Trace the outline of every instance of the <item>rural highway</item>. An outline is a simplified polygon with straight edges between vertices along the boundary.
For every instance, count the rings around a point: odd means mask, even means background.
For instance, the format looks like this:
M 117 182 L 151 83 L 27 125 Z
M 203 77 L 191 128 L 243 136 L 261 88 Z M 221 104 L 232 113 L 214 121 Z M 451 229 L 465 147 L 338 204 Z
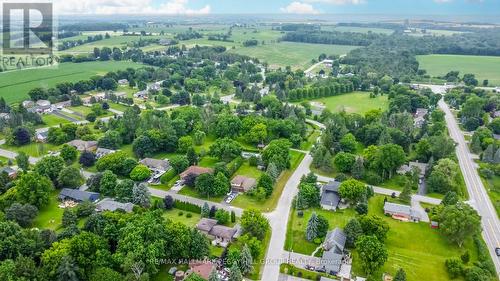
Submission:
M 447 105 L 442 98 L 439 102 L 439 106 L 444 112 L 447 125 L 451 138 L 457 143 L 456 152 L 461 170 L 463 174 L 464 178 L 470 198 L 469 202 L 478 212 L 481 217 L 482 227 L 482 235 L 486 243 L 496 268 L 497 274 L 500 278 L 500 259 L 495 252 L 495 248 L 500 246 L 500 223 L 494 207 L 490 200 L 483 184 L 476 169 L 477 166 L 474 162 L 461 131 L 448 105 Z

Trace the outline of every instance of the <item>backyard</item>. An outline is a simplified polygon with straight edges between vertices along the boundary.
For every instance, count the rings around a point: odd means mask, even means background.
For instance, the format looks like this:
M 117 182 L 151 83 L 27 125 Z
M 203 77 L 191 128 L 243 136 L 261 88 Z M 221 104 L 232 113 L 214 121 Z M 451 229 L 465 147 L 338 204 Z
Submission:
M 375 98 L 370 98 L 370 94 L 367 92 L 352 92 L 354 93 L 342 94 L 340 95 L 316 99 L 314 101 L 323 103 L 326 107 L 328 109 L 334 112 L 345 111 L 349 113 L 356 113 L 363 114 L 371 110 L 375 109 L 386 110 L 389 104 L 387 96 L 379 96 Z
M 450 280 L 444 265 L 446 259 L 459 256 L 468 250 L 471 255 L 471 262 L 477 260 L 476 248 L 471 238 L 467 240 L 462 248 L 448 242 L 446 238 L 440 234 L 439 230 L 433 229 L 426 223 L 411 223 L 401 222 L 385 216 L 383 212 L 384 196 L 377 195 L 369 200 L 369 215 L 376 215 L 382 217 L 390 226 L 386 241 L 389 258 L 381 270 L 376 274 L 380 276 L 384 271 L 393 274 L 401 267 L 407 272 L 408 280 L 424 280 L 428 281 L 439 280 Z M 304 216 L 299 218 L 296 211 L 292 212 L 289 222 L 285 250 L 306 254 L 311 254 L 318 245 L 305 240 L 305 227 L 313 211 L 326 217 L 330 224 L 330 229 L 337 227 L 342 227 L 352 218 L 356 216 L 356 212 L 350 209 L 334 212 L 317 209 L 304 210 Z M 355 274 L 364 275 L 355 250 L 353 250 L 353 270 Z

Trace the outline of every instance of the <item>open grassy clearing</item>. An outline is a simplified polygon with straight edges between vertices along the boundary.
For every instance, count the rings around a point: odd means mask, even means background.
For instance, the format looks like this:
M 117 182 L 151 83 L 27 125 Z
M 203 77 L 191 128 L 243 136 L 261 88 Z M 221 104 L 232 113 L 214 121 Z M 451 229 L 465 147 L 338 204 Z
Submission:
M 358 47 L 355 46 L 332 45 L 289 42 L 283 42 L 271 44 L 261 45 L 253 47 L 246 47 L 231 49 L 228 51 L 257 58 L 262 61 L 267 62 L 271 67 L 275 68 L 289 66 L 305 69 L 311 64 L 311 59 L 317 59 L 319 55 L 323 53 L 329 55 L 343 55 Z
M 182 223 L 189 227 L 195 227 L 201 217 L 201 214 L 184 211 L 177 209 L 173 208 L 175 209 L 168 210 L 163 213 L 163 217 L 170 220 L 174 222 Z
M 500 85 L 500 57 L 484 56 L 449 55 L 424 55 L 422 56 L 417 56 L 417 59 L 420 64 L 420 68 L 425 70 L 432 76 L 443 76 L 450 71 L 460 71 L 460 76 L 467 73 L 475 74 L 480 83 L 485 79 L 489 80 L 490 85 Z
M 60 52 L 58 52 L 62 54 L 73 53 L 88 53 L 92 52 L 94 48 L 98 48 L 109 47 L 109 48 L 118 47 L 119 48 L 127 46 L 128 43 L 137 42 L 142 39 L 142 40 L 155 39 L 160 39 L 169 38 L 166 36 L 159 36 L 155 35 L 151 36 L 145 36 L 135 35 L 137 36 L 129 35 L 120 35 L 118 36 L 111 36 L 110 38 L 92 42 L 74 47 Z
M 31 143 L 26 145 L 20 146 L 13 146 L 5 144 L 0 146 L 2 148 L 19 153 L 19 152 L 23 152 L 30 156 L 35 157 L 41 157 L 45 155 L 50 151 L 55 151 L 59 150 L 59 146 L 54 145 L 47 143 Z
M 490 198 L 494 206 L 498 216 L 500 217 L 500 176 L 493 176 L 493 178 L 489 179 L 487 179 L 481 176 L 481 178 Z
M 103 75 L 110 71 L 123 70 L 130 67 L 135 68 L 143 66 L 137 63 L 126 61 L 107 61 L 105 62 L 66 63 L 59 64 L 58 66 L 35 69 L 30 69 L 0 73 L 0 95 L 9 103 L 21 102 L 28 97 L 27 93 L 32 89 L 38 87 L 52 87 L 61 82 L 75 82 L 89 78 L 94 75 Z
M 57 116 L 53 114 L 46 114 L 42 115 L 42 120 L 45 123 L 37 127 L 50 127 L 55 126 L 60 124 L 64 124 L 71 123 L 70 121 L 64 118 Z
M 398 268 L 402 268 L 406 271 L 408 280 L 422 280 L 433 281 L 450 280 L 446 271 L 444 263 L 447 258 L 459 256 L 468 250 L 471 256 L 471 263 L 477 260 L 476 248 L 471 238 L 461 248 L 448 242 L 445 237 L 440 234 L 439 230 L 433 229 L 426 223 L 407 223 L 397 221 L 383 215 L 384 196 L 375 196 L 369 200 L 369 214 L 382 217 L 390 226 L 386 242 L 389 258 L 385 265 L 377 274 L 377 279 L 384 271 L 394 275 Z M 345 226 L 349 219 L 356 216 L 355 211 L 349 209 L 336 212 L 314 209 L 304 211 L 304 217 L 299 218 L 296 211 L 292 212 L 288 227 L 285 249 L 305 254 L 311 254 L 318 245 L 305 240 L 305 230 L 308 220 L 314 211 L 326 217 L 330 223 L 330 228 L 341 227 Z M 360 263 L 355 250 L 353 250 L 353 273 L 363 276 Z
M 50 200 L 48 205 L 39 210 L 39 215 L 33 220 L 33 226 L 42 229 L 48 229 L 57 230 L 61 226 L 62 220 L 62 215 L 65 209 L 59 208 L 59 202 L 57 198 L 60 191 L 55 189 L 50 196 Z
M 388 101 L 387 96 L 379 96 L 375 98 L 370 98 L 369 92 L 354 92 L 351 93 L 317 99 L 313 101 L 321 102 L 330 110 L 334 112 L 338 112 L 344 110 L 350 113 L 356 113 L 363 114 L 371 110 L 376 109 L 387 110 L 389 102 Z
M 232 203 L 234 206 L 246 209 L 251 208 L 266 212 L 272 211 L 276 206 L 282 193 L 285 186 L 288 180 L 300 163 L 305 155 L 302 153 L 294 151 L 291 151 L 291 168 L 283 172 L 275 184 L 273 192 L 271 196 L 263 201 L 257 200 L 257 198 L 245 194 L 241 194 L 235 198 L 235 199 Z

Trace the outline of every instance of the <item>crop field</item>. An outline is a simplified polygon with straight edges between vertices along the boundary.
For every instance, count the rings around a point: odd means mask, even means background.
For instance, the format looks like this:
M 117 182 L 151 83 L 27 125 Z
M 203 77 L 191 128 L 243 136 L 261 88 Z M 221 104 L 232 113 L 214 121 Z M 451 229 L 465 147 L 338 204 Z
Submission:
M 350 113 L 358 113 L 363 114 L 370 110 L 377 109 L 385 110 L 388 106 L 388 101 L 387 96 L 379 96 L 371 99 L 368 92 L 355 92 L 353 93 L 345 94 L 323 98 L 313 100 L 318 101 L 323 103 L 330 111 L 336 112 L 344 110 Z
M 80 80 L 87 79 L 94 75 L 103 75 L 110 71 L 125 69 L 129 67 L 138 68 L 142 65 L 133 62 L 117 61 L 108 61 L 106 62 L 88 62 L 75 64 L 73 63 L 65 63 L 61 64 L 56 67 L 50 67 L 35 69 L 30 69 L 0 73 L 0 96 L 4 97 L 8 103 L 19 102 L 23 100 L 27 97 L 27 93 L 32 89 L 38 87 L 52 87 L 61 82 L 75 82 Z
M 121 47 L 125 46 L 129 43 L 140 40 L 141 36 L 127 35 L 123 36 L 111 36 L 110 38 L 97 41 L 85 44 L 59 52 L 63 54 L 66 53 L 87 53 L 92 52 L 95 47 L 100 48 L 107 47 L 111 48 L 116 47 Z M 152 36 L 146 36 L 142 37 L 143 40 L 152 39 L 169 38 L 166 36 L 158 36 L 154 35 Z
M 326 31 L 334 31 L 345 32 L 366 33 L 370 32 L 375 33 L 388 34 L 392 34 L 394 31 L 390 29 L 380 28 L 370 27 L 366 27 L 346 26 L 321 26 L 321 30 Z
M 500 85 L 500 57 L 480 56 L 450 55 L 425 55 L 423 56 L 417 56 L 417 59 L 420 64 L 420 68 L 426 70 L 432 76 L 443 76 L 450 71 L 455 70 L 460 72 L 460 76 L 467 73 L 471 73 L 476 75 L 476 80 L 478 78 L 480 85 L 485 78 L 489 80 L 490 85 Z
M 311 65 L 311 59 L 317 59 L 319 55 L 323 53 L 329 55 L 343 55 L 358 47 L 355 46 L 333 45 L 289 42 L 283 42 L 271 44 L 261 45 L 253 47 L 245 47 L 228 50 L 237 54 L 246 55 L 257 58 L 268 63 L 271 67 L 275 68 L 289 66 L 304 69 Z

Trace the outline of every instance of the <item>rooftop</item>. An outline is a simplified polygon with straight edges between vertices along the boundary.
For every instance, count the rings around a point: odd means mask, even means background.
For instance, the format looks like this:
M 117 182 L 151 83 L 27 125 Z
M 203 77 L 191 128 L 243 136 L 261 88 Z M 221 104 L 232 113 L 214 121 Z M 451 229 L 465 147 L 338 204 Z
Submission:
M 197 229 L 201 231 L 207 232 L 207 233 L 217 224 L 217 220 L 206 218 L 202 218 L 198 223 L 196 226 Z
M 345 233 L 338 227 L 333 230 L 328 232 L 325 239 L 324 245 L 324 249 L 328 250 L 326 251 L 332 250 L 338 254 L 342 254 L 343 251 L 345 246 L 346 241 L 346 237 Z
M 162 160 L 151 158 L 145 158 L 141 160 L 140 159 L 140 163 L 146 166 L 151 169 L 154 169 L 166 171 L 170 168 L 170 165 L 168 160 Z
M 70 198 L 78 201 L 97 200 L 99 197 L 99 193 L 93 192 L 84 191 L 76 189 L 63 188 L 58 196 L 62 199 Z
M 121 203 L 109 198 L 105 198 L 97 203 L 97 209 L 101 211 L 115 211 L 119 209 L 120 209 L 126 212 L 132 212 L 134 205 L 135 204 L 129 203 Z

